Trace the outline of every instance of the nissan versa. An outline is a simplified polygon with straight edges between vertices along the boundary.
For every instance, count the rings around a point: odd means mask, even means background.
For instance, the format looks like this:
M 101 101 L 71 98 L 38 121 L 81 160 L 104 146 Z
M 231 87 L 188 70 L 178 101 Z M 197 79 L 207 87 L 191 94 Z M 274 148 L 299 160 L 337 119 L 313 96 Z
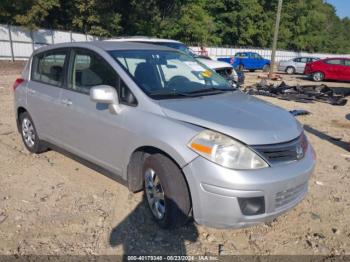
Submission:
M 169 228 L 183 225 L 191 215 L 199 223 L 214 227 L 244 227 L 270 220 L 293 207 L 303 199 L 307 192 L 309 179 L 315 164 L 315 154 L 300 125 L 289 112 L 251 96 L 246 95 L 235 89 L 225 79 L 190 56 L 171 48 L 139 43 L 99 41 L 95 42 L 71 43 L 48 46 L 35 51 L 26 66 L 21 76 L 14 85 L 15 106 L 18 128 L 27 149 L 33 153 L 41 153 L 49 148 L 60 149 L 125 183 L 131 191 L 135 192 L 143 189 L 153 217 L 162 228 Z

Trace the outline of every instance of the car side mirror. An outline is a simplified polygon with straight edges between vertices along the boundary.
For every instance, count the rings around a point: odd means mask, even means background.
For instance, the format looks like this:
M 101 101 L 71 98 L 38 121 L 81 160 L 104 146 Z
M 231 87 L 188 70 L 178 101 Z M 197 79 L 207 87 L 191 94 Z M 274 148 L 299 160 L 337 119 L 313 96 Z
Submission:
M 122 110 L 119 104 L 118 94 L 117 93 L 116 89 L 110 86 L 106 85 L 97 85 L 99 86 L 95 86 L 90 89 L 90 99 L 95 102 L 98 103 L 108 104 L 109 108 L 109 111 L 114 114 L 119 114 Z

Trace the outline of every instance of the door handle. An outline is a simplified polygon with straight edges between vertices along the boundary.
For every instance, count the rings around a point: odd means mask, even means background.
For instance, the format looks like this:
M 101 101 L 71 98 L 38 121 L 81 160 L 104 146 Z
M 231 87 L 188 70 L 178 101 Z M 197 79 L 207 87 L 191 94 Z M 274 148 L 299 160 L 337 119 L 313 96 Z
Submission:
M 72 101 L 68 99 L 62 99 L 61 102 L 62 104 L 67 105 L 67 106 L 72 105 Z

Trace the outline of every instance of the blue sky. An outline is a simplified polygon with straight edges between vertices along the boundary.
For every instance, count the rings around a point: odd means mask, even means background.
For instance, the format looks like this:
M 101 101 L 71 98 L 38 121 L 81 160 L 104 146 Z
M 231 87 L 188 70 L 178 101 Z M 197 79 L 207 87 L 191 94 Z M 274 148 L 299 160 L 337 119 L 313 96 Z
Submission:
M 327 0 L 325 1 L 333 5 L 334 5 L 337 11 L 337 15 L 342 18 L 346 17 L 346 16 L 350 18 L 350 1 L 348 0 Z

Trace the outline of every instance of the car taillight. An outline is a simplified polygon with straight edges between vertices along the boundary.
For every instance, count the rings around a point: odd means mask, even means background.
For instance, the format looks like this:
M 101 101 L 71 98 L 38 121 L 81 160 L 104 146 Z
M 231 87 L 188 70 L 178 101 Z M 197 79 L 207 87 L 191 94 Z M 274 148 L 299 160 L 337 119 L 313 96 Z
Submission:
M 14 92 L 16 88 L 23 82 L 24 82 L 24 79 L 20 78 L 17 78 L 14 83 L 13 86 L 13 90 Z
M 231 57 L 230 60 L 230 64 L 233 65 L 234 63 L 234 57 Z

